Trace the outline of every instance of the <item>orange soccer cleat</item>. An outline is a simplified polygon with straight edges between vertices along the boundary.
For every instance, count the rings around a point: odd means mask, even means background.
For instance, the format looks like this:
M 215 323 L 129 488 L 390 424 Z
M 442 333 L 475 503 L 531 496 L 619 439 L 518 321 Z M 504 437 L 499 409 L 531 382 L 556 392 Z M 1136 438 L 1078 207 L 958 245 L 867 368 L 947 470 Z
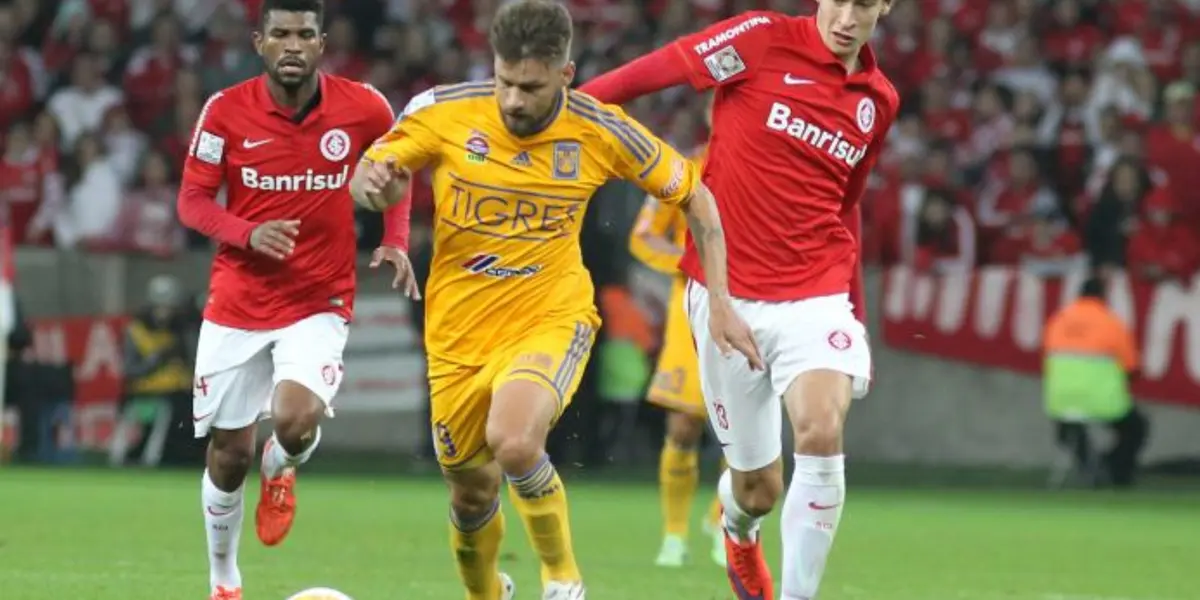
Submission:
M 219 585 L 211 595 L 210 600 L 242 600 L 243 597 L 241 588 L 226 588 Z
M 264 471 L 261 477 L 261 495 L 256 511 L 256 532 L 263 545 L 274 546 L 282 542 L 288 534 L 294 521 L 296 500 L 294 495 L 295 477 L 295 469 L 290 467 L 285 469 L 276 477 L 268 479 Z M 275 442 L 273 438 L 269 438 L 264 446 L 265 457 Z
M 771 600 L 775 598 L 772 575 L 764 557 L 760 539 L 750 542 L 740 542 L 732 538 L 727 530 L 725 536 L 725 546 L 727 562 L 727 574 L 737 600 Z

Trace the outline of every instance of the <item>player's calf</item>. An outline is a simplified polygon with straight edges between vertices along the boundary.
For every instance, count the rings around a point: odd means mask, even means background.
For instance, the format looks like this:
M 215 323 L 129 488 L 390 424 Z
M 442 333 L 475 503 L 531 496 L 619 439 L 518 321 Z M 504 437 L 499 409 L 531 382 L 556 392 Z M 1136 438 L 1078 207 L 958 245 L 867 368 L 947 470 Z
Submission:
M 236 430 L 228 430 L 212 429 L 206 453 L 206 465 L 208 477 L 217 489 L 230 492 L 240 489 L 248 473 L 255 454 L 255 428 L 253 426 Z
M 202 509 L 204 514 L 210 570 L 210 590 L 215 598 L 239 598 L 242 581 L 237 563 L 238 543 L 244 518 L 243 484 L 254 455 L 254 427 L 249 427 L 237 430 L 212 430 L 206 458 L 206 470 L 202 479 Z
M 784 396 L 795 437 L 795 468 L 783 507 L 781 525 L 783 540 L 783 594 L 785 598 L 809 598 L 816 597 L 840 518 L 845 497 L 844 460 L 842 454 L 842 430 L 852 393 L 850 376 L 837 371 L 824 369 L 802 373 L 792 382 Z
M 444 476 L 450 488 L 451 505 L 450 518 L 451 547 L 454 553 L 458 570 L 469 598 L 492 599 L 503 596 L 506 584 L 498 570 L 500 548 L 505 528 L 504 517 L 500 510 L 499 493 L 502 475 L 496 463 L 490 463 L 480 468 L 445 472 Z
M 486 430 L 486 440 L 496 461 L 507 476 L 514 505 L 523 518 L 531 543 L 541 559 L 543 584 L 547 586 L 555 582 L 570 583 L 581 579 L 572 548 L 565 490 L 561 479 L 545 451 L 545 442 L 552 423 L 558 412 L 559 400 L 554 392 L 538 383 L 519 379 L 505 382 L 494 393 Z
M 668 413 L 666 424 L 666 436 L 660 457 L 659 474 L 660 497 L 664 526 L 664 536 L 656 562 L 659 566 L 675 567 L 682 566 L 686 560 L 691 507 L 699 481 L 699 443 L 703 432 L 704 420 L 693 415 L 678 411 Z
M 325 404 L 318 396 L 302 384 L 285 379 L 276 386 L 272 407 L 276 430 L 264 445 L 263 453 L 260 501 L 256 513 L 256 531 L 260 540 L 267 546 L 278 545 L 289 533 L 295 517 L 295 468 L 309 460 L 319 444 L 321 434 L 319 423 L 325 411 Z

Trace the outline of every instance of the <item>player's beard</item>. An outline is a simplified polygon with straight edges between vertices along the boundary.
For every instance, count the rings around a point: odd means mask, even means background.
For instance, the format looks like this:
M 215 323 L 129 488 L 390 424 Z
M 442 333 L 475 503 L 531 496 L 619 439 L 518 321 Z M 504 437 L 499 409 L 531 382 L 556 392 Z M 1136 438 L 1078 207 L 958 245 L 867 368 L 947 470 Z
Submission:
M 300 68 L 300 72 L 284 74 L 281 70 L 283 66 L 278 63 L 268 69 L 268 74 L 275 83 L 289 93 L 295 93 L 309 83 L 315 73 L 315 69 L 306 64 Z
M 525 114 L 503 114 L 503 118 L 506 126 L 513 134 L 519 137 L 525 137 L 533 135 L 544 129 L 551 116 L 553 109 L 548 109 L 545 114 L 536 117 Z

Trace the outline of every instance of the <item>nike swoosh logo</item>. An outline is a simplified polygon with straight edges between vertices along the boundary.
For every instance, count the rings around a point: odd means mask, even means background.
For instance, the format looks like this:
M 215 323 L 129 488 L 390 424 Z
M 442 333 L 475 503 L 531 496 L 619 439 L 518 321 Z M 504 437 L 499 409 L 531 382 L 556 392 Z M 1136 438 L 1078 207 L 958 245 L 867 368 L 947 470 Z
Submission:
M 810 501 L 808 504 L 808 507 L 813 510 L 821 511 L 834 509 L 841 505 L 837 503 L 829 505 L 821 505 L 814 501 Z
M 787 85 L 804 85 L 817 83 L 811 79 L 799 78 L 793 77 L 790 73 L 784 75 L 784 83 Z
M 264 140 L 253 141 L 249 139 L 245 139 L 242 146 L 246 149 L 252 149 L 264 145 L 273 141 L 273 138 L 269 138 Z
M 209 412 L 201 415 L 193 415 L 193 418 L 194 422 L 199 422 L 207 418 L 213 414 L 213 412 Z
M 228 515 L 236 509 L 236 506 L 217 506 L 209 505 L 207 508 L 207 512 L 211 515 L 217 517 Z

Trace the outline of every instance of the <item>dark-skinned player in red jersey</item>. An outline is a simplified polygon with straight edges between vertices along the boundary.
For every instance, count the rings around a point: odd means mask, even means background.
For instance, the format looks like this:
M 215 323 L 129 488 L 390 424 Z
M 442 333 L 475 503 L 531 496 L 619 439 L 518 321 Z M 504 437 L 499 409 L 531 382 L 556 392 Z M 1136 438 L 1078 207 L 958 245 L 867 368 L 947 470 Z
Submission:
M 394 118 L 386 99 L 370 86 L 317 71 L 324 47 L 323 6 L 320 0 L 265 0 L 254 43 L 265 64 L 265 74 L 214 94 L 204 106 L 196 124 L 184 171 L 178 207 L 181 222 L 219 242 L 196 356 L 193 413 L 196 437 L 210 436 L 201 496 L 208 541 L 211 600 L 241 600 L 243 589 L 236 555 L 243 519 L 243 484 L 255 453 L 256 424 L 262 414 L 272 414 L 275 432 L 264 444 L 256 532 L 268 547 L 280 543 L 290 530 L 295 512 L 295 470 L 312 455 L 320 439 L 320 420 L 326 415 L 343 376 L 342 358 L 355 291 L 355 229 L 348 177 L 365 149 L 389 130 Z M 389 261 L 396 267 L 396 283 L 415 294 L 405 239 L 398 238 L 376 251 L 375 262 Z M 408 219 L 408 207 L 400 204 L 384 217 L 401 221 Z M 222 185 L 228 190 L 224 209 L 215 200 Z M 388 228 L 395 232 L 408 232 L 406 222 Z
M 880 18 L 890 10 L 893 0 L 819 0 L 815 17 L 796 17 L 770 12 L 748 12 L 680 39 L 586 84 L 581 90 L 604 102 L 620 104 L 655 91 L 685 83 L 698 90 L 716 88 L 712 132 L 703 180 L 713 191 L 727 232 L 730 288 L 738 312 L 750 324 L 768 369 L 755 372 L 740 356 L 722 357 L 705 336 L 709 296 L 693 246 L 689 243 L 680 266 L 690 279 L 687 303 L 699 354 L 703 396 L 730 469 L 721 476 L 718 493 L 723 505 L 729 580 L 739 600 L 774 600 L 774 581 L 762 555 L 758 524 L 784 493 L 781 463 L 782 396 L 795 436 L 795 468 L 782 506 L 782 599 L 810 600 L 816 597 L 846 496 L 841 432 L 849 404 L 866 393 L 871 372 L 859 260 L 860 198 L 900 103 L 867 44 Z

